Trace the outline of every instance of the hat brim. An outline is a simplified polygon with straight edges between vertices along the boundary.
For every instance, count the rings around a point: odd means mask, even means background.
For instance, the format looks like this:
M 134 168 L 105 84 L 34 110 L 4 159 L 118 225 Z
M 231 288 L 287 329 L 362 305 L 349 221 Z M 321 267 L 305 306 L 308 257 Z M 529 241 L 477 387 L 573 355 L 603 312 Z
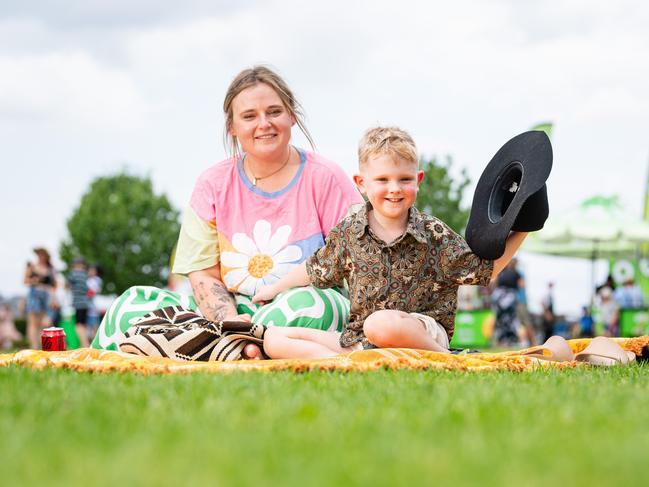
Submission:
M 543 131 L 528 131 L 513 138 L 500 148 L 486 167 L 478 182 L 474 195 L 470 216 L 465 235 L 467 242 L 474 253 L 482 258 L 493 260 L 503 255 L 507 236 L 512 231 L 533 231 L 541 229 L 549 213 L 545 183 L 551 171 L 553 154 L 550 140 Z

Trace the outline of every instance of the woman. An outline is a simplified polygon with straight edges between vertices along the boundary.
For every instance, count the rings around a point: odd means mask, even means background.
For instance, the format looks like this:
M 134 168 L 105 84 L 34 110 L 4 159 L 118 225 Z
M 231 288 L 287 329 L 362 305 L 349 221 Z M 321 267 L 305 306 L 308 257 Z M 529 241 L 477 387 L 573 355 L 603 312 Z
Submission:
M 248 320 L 265 325 L 309 327 L 328 330 L 341 330 L 348 317 L 349 301 L 335 290 L 322 290 L 309 287 L 287 291 L 265 306 L 253 305 L 250 300 L 258 286 L 274 282 L 321 247 L 330 229 L 347 214 L 352 205 L 362 203 L 362 198 L 351 181 L 338 166 L 316 154 L 289 145 L 293 126 L 297 125 L 312 145 L 312 139 L 302 120 L 301 107 L 282 78 L 268 68 L 258 66 L 240 72 L 231 83 L 224 100 L 225 132 L 232 153 L 231 157 L 209 168 L 200 175 L 185 213 L 172 272 L 189 276 L 194 296 L 189 297 L 155 288 L 138 286 L 129 289 L 115 301 L 104 317 L 92 346 L 96 348 L 116 349 L 126 330 L 144 313 L 170 305 L 180 305 L 199 310 L 209 320 Z M 248 358 L 260 358 L 260 353 L 256 346 L 246 348 Z
M 47 250 L 39 247 L 34 249 L 37 259 L 36 263 L 28 262 L 25 270 L 24 283 L 29 286 L 26 305 L 27 321 L 27 336 L 30 349 L 36 349 L 40 348 L 40 336 L 43 329 L 51 324 L 51 319 L 49 315 L 51 308 L 52 297 L 56 284 L 56 277 L 54 267 L 52 266 L 50 256 Z

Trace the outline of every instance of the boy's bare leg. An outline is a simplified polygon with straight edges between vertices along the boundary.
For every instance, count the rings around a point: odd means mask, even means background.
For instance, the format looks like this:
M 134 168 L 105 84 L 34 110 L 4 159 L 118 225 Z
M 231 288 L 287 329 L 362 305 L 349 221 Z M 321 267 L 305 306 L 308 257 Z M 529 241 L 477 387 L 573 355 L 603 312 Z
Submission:
M 274 359 L 303 358 L 326 358 L 335 356 L 348 351 L 340 346 L 338 333 L 306 328 L 294 327 L 270 327 L 265 331 L 264 342 L 264 349 L 267 355 Z
M 437 343 L 434 339 L 428 332 L 421 320 L 405 312 L 394 310 L 381 310 L 373 313 L 365 320 L 363 330 L 368 340 L 373 344 L 381 348 L 415 348 L 429 350 L 439 352 L 449 352 L 446 348 Z

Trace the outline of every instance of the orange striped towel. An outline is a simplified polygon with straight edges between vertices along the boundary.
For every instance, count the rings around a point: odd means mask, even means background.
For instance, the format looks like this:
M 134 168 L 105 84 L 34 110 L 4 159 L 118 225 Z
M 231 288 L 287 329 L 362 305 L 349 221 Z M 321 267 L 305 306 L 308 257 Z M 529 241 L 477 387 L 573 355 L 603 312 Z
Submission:
M 61 352 L 48 352 L 29 350 L 0 355 L 0 366 L 16 365 L 37 368 L 66 368 L 80 371 L 101 372 L 133 372 L 145 374 L 162 374 L 196 372 L 268 371 L 287 370 L 298 372 L 313 370 L 362 371 L 381 369 L 414 369 L 418 370 L 433 369 L 473 371 L 505 370 L 514 371 L 530 370 L 540 367 L 571 368 L 583 365 L 576 362 L 545 362 L 521 354 L 531 349 L 496 353 L 478 353 L 453 355 L 420 350 L 404 349 L 377 349 L 356 351 L 329 359 L 307 360 L 277 360 L 222 362 L 180 362 L 165 358 L 140 356 L 119 352 L 85 348 Z M 634 352 L 638 356 L 649 356 L 649 335 L 635 338 L 616 338 L 615 340 L 623 349 Z M 578 353 L 590 343 L 590 339 L 568 340 L 573 352 Z

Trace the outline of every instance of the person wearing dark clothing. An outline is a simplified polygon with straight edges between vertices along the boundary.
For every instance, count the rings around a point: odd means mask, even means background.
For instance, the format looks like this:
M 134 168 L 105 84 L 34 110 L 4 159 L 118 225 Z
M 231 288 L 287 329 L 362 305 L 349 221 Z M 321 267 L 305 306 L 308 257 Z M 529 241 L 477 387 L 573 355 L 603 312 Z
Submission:
M 553 282 L 548 282 L 548 289 L 542 301 L 542 328 L 544 336 L 543 339 L 545 341 L 551 337 L 554 333 L 554 327 L 556 319 L 555 315 L 553 290 L 554 284 Z
M 88 348 L 89 344 L 87 324 L 88 309 L 90 305 L 90 300 L 88 296 L 88 275 L 84 259 L 76 259 L 73 264 L 73 268 L 68 277 L 68 286 L 70 287 L 72 296 L 72 304 L 75 310 L 75 330 L 77 333 L 81 347 Z
M 506 268 L 502 271 L 497 280 L 495 288 L 492 295 L 492 301 L 496 317 L 496 321 L 494 333 L 495 342 L 499 345 L 509 345 L 518 343 L 518 338 L 516 318 L 517 318 L 516 308 L 518 300 L 519 283 L 522 278 L 521 274 L 516 270 L 516 259 L 512 259 Z
M 601 290 L 605 287 L 609 287 L 612 291 L 616 291 L 616 284 L 614 278 L 612 274 L 609 274 L 604 282 L 600 285 L 595 287 L 595 295 L 599 295 Z
M 595 336 L 594 331 L 594 320 L 589 306 L 583 306 L 582 309 L 582 315 L 579 321 L 579 338 L 592 338 Z

